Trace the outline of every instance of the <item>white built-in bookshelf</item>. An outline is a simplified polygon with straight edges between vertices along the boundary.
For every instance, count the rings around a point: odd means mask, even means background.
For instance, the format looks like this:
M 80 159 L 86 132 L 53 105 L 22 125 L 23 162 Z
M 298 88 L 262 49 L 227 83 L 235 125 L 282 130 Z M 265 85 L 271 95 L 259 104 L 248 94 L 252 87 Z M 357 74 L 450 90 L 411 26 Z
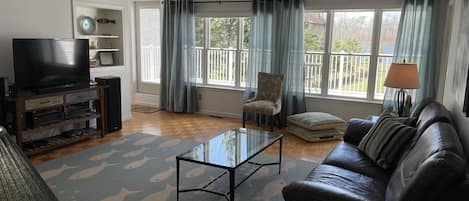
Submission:
M 123 34 L 123 13 L 122 9 L 117 8 L 110 6 L 98 5 L 83 3 L 75 1 L 74 6 L 74 34 L 75 38 L 86 39 L 90 40 L 90 67 L 107 67 L 124 66 L 124 54 L 123 47 L 124 49 Z M 89 35 L 85 34 L 81 31 L 80 24 L 81 19 L 86 16 L 95 20 L 96 27 L 95 32 Z M 112 55 L 112 64 L 103 64 L 100 59 L 100 54 L 103 53 L 107 54 L 107 56 Z M 106 19 L 114 21 L 116 23 L 100 23 L 96 21 L 98 19 Z

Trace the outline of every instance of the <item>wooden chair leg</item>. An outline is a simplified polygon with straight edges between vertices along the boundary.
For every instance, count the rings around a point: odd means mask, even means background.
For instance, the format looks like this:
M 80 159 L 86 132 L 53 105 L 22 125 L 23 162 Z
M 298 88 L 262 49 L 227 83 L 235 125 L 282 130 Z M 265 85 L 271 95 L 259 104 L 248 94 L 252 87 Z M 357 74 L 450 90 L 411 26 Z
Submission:
M 243 112 L 242 117 L 242 127 L 245 128 L 246 114 L 246 112 Z
M 276 120 L 277 118 L 278 128 L 281 129 L 282 129 L 282 125 L 280 116 L 278 113 Z
M 256 121 L 258 128 L 260 125 L 260 115 L 258 114 L 256 114 Z
M 271 132 L 273 132 L 274 128 L 274 116 L 272 116 L 274 115 L 270 116 L 270 120 Z

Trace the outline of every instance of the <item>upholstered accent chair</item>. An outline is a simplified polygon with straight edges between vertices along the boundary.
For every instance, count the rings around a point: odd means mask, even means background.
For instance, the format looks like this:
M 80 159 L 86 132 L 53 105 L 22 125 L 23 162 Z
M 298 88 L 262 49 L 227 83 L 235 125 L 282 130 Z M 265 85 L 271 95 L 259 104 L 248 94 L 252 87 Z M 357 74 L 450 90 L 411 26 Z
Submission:
M 259 72 L 258 75 L 258 85 L 256 96 L 246 101 L 243 105 L 243 128 L 245 127 L 245 123 L 247 119 L 247 113 L 252 113 L 256 114 L 256 120 L 259 125 L 259 115 L 264 115 L 270 117 L 270 123 L 271 131 L 273 131 L 275 121 L 276 119 L 280 128 L 281 124 L 279 115 L 281 111 L 282 107 L 282 96 L 283 80 L 284 76 L 279 74 L 274 74 Z

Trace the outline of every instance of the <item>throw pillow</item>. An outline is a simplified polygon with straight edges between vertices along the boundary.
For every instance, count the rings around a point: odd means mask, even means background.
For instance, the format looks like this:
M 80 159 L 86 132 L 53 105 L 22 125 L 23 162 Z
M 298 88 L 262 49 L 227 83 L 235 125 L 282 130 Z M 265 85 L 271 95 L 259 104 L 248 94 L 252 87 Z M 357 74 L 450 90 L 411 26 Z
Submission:
M 373 126 L 361 141 L 358 147 L 362 152 L 374 161 L 375 161 L 377 165 L 385 169 L 388 169 L 394 166 L 395 162 L 399 159 L 400 155 L 405 146 L 408 142 L 414 136 L 416 132 L 416 128 L 409 126 L 398 121 L 390 114 L 383 114 Z

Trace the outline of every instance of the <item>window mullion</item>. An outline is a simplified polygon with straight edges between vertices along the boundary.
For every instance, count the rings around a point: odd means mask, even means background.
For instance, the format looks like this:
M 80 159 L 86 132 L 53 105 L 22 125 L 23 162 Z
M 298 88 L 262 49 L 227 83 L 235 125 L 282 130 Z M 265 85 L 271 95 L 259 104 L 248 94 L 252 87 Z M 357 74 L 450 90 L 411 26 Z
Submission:
M 332 11 L 328 11 L 327 14 L 326 34 L 325 35 L 325 46 L 323 58 L 323 63 L 321 71 L 321 96 L 327 96 L 328 92 L 329 69 L 331 53 L 332 41 L 332 37 L 333 25 L 332 27 L 333 19 L 334 15 Z
M 372 100 L 374 99 L 376 84 L 376 79 L 377 67 L 379 51 L 379 43 L 381 31 L 382 17 L 383 11 L 381 10 L 376 10 L 374 19 L 373 28 L 372 43 L 371 50 L 371 54 L 369 70 L 367 95 L 367 99 L 371 101 Z
M 203 80 L 203 84 L 206 85 L 208 84 L 208 59 L 208 49 L 210 45 L 210 23 L 209 18 L 204 18 L 204 44 L 203 53 L 202 68 L 203 74 L 202 72 Z
M 240 83 L 241 63 L 241 55 L 242 43 L 244 30 L 244 19 L 240 18 L 238 18 L 238 25 L 237 44 L 236 54 L 235 73 L 235 87 L 240 87 Z

